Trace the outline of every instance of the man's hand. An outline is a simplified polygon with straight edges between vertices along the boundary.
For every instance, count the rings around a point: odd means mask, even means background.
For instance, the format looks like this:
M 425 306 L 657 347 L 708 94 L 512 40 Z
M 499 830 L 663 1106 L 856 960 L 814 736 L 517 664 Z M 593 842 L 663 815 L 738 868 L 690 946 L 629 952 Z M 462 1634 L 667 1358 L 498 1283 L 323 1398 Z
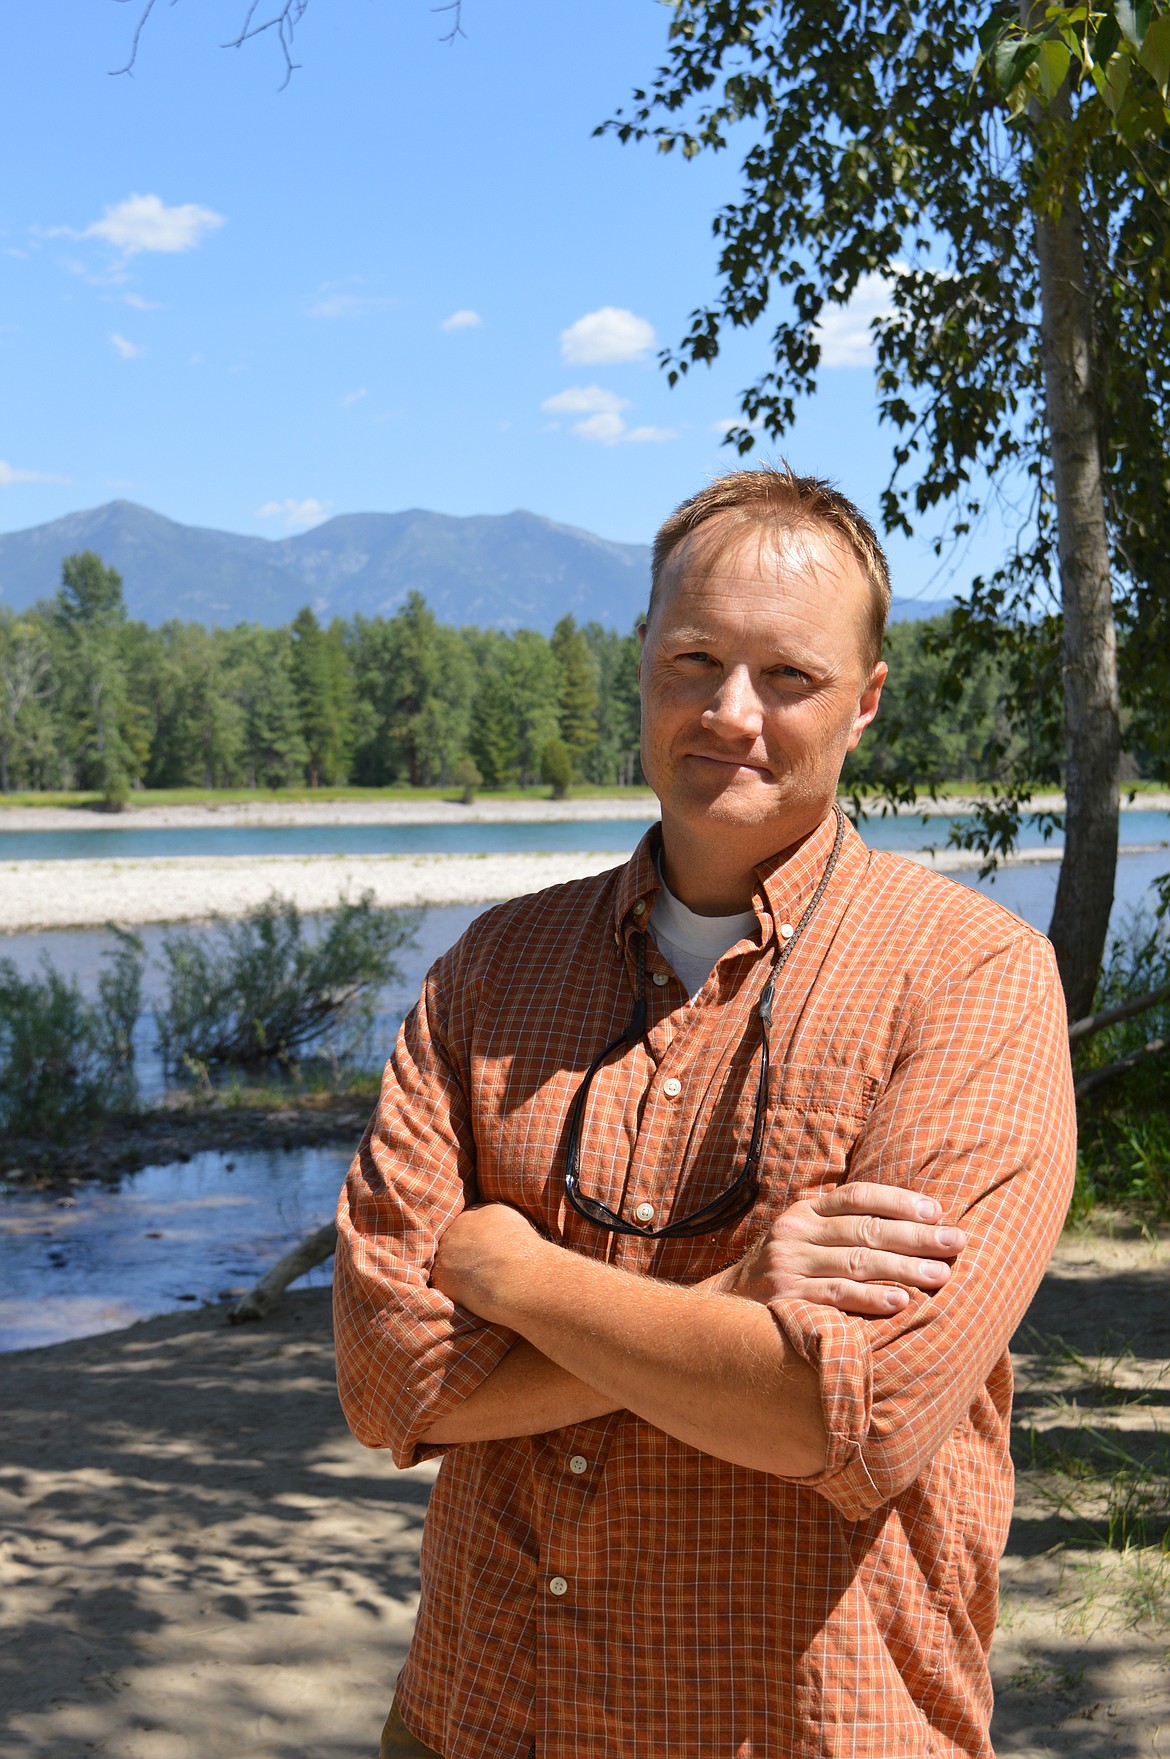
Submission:
M 966 1235 L 959 1228 L 940 1226 L 942 1208 L 935 1200 L 905 1189 L 866 1183 L 845 1183 L 820 1196 L 794 1204 L 773 1222 L 765 1236 L 742 1260 L 704 1283 L 705 1288 L 765 1303 L 782 1296 L 792 1296 L 861 1316 L 885 1316 L 907 1307 L 911 1288 L 934 1294 L 950 1279 L 950 1263 L 966 1244 Z

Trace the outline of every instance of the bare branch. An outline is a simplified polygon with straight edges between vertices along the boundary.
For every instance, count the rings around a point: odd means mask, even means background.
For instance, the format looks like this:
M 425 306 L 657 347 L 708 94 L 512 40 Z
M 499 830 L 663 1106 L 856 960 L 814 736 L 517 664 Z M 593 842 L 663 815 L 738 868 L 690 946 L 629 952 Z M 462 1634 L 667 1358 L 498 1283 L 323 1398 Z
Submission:
M 285 76 L 278 90 L 284 90 L 290 82 L 292 73 L 301 65 L 293 62 L 291 52 L 296 26 L 302 20 L 310 0 L 285 0 L 271 17 L 258 24 L 252 23 L 262 0 L 250 0 L 242 26 L 237 36 L 226 43 L 222 47 L 240 48 L 246 42 L 271 30 L 276 31 L 285 63 Z
M 1069 1029 L 1069 1044 L 1077 1044 L 1107 1027 L 1142 1013 L 1170 998 L 1170 981 L 1148 994 L 1131 999 L 1070 1024 Z
M 1142 1047 L 1123 1058 L 1088 1073 L 1075 1083 L 1074 1093 L 1079 1100 L 1098 1087 L 1137 1066 L 1148 1057 L 1163 1054 L 1170 1050 L 1170 1041 L 1158 1038 L 1150 1040 Z
M 244 17 L 237 35 L 220 46 L 227 48 L 239 48 L 249 41 L 270 31 L 276 32 L 285 65 L 285 75 L 278 90 L 288 87 L 292 74 L 302 65 L 292 60 L 292 49 L 296 29 L 308 8 L 311 0 L 278 0 L 271 16 L 255 22 L 263 0 L 247 0 Z M 123 66 L 110 70 L 111 74 L 133 74 L 142 34 L 158 0 L 136 0 L 141 9 L 133 31 L 128 59 Z M 439 40 L 448 44 L 467 36 L 462 27 L 462 0 L 446 0 L 445 4 L 433 5 L 432 12 L 452 14 L 450 28 L 441 33 Z M 131 4 L 133 0 L 114 0 L 118 4 Z M 168 0 L 172 7 L 179 0 Z
M 445 4 L 436 5 L 431 8 L 433 13 L 453 13 L 453 20 L 450 29 L 440 35 L 440 41 L 452 44 L 460 37 L 466 38 L 466 34 L 462 28 L 462 0 L 446 0 Z
M 124 66 L 110 70 L 111 75 L 132 75 L 136 61 L 142 32 L 156 4 L 156 0 L 145 0 L 144 8 L 138 19 L 133 32 L 129 57 Z M 130 0 L 115 0 L 120 4 L 128 4 Z M 172 5 L 176 2 L 171 0 Z

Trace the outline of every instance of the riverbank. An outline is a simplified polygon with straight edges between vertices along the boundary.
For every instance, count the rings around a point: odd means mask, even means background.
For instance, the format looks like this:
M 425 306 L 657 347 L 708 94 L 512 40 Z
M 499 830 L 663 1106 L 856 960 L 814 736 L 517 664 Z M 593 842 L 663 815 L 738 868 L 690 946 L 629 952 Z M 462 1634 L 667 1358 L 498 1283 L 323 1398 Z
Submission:
M 222 1309 L 172 1316 L 95 1338 L 0 1358 L 0 1404 L 6 1413 L 0 1470 L 7 1639 L 0 1653 L 0 1686 L 9 1724 L 0 1737 L 0 1759 L 79 1759 L 90 1752 L 125 1759 L 370 1759 L 418 1605 L 418 1543 L 434 1465 L 399 1473 L 384 1454 L 364 1451 L 346 1433 L 336 1401 L 326 1289 L 293 1295 L 261 1326 L 227 1328 Z M 1152 1754 L 1170 1717 L 1165 1624 L 1168 1565 L 1155 1546 L 1113 1551 L 1098 1538 L 1106 1481 L 1056 1472 L 1031 1433 L 1057 1443 L 1092 1429 L 1155 1459 L 1170 1364 L 1167 1242 L 1117 1220 L 1107 1232 L 1067 1235 L 1017 1341 L 1019 1498 L 1003 1572 L 1003 1612 L 992 1659 L 998 1699 L 994 1736 L 999 1759 L 1085 1759 Z
M 14 1191 L 53 1191 L 65 1195 L 79 1186 L 117 1179 L 146 1167 L 186 1161 L 205 1151 L 291 1150 L 335 1145 L 352 1152 L 357 1146 L 376 1103 L 378 1079 L 374 1076 L 337 1091 L 305 1092 L 290 1086 L 286 1093 L 243 1091 L 239 1094 L 170 1093 L 163 1102 L 140 1111 L 95 1120 L 58 1142 L 48 1137 L 22 1138 L 7 1131 L 0 1140 L 0 1181 Z
M 123 811 L 111 813 L 96 806 L 6 806 L 0 797 L 0 848 L 4 831 L 197 829 L 332 825 L 400 825 L 512 823 L 566 823 L 593 820 L 631 820 L 655 818 L 660 814 L 657 798 L 648 789 L 624 794 L 575 795 L 563 801 L 540 798 L 503 798 L 484 793 L 469 805 L 425 795 L 417 799 L 268 800 L 212 802 L 138 806 L 132 800 Z M 972 798 L 958 795 L 899 809 L 899 816 L 949 817 L 972 810 Z M 1133 802 L 1123 801 L 1121 810 L 1170 811 L 1170 792 L 1140 793 Z M 1062 795 L 1038 795 L 1032 805 L 1036 810 L 1063 811 Z

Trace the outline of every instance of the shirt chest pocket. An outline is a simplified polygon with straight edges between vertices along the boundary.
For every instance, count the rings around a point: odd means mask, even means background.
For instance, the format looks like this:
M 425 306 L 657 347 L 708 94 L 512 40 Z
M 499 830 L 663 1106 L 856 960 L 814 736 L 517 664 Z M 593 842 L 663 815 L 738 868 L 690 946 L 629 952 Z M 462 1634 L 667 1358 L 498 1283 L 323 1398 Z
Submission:
M 777 1216 L 796 1202 L 811 1198 L 840 1184 L 848 1175 L 850 1156 L 878 1092 L 878 1080 L 857 1069 L 802 1063 L 789 1063 L 773 1068 L 768 1127 L 761 1156 L 759 1199 L 744 1227 L 744 1247 Z
M 655 1274 L 685 1282 L 696 1281 L 743 1256 L 762 1236 L 774 1219 L 794 1204 L 833 1188 L 848 1177 L 850 1156 L 878 1092 L 878 1080 L 856 1069 L 812 1064 L 789 1063 L 772 1066 L 766 1128 L 760 1155 L 758 1196 L 749 1213 L 736 1225 L 697 1240 L 661 1243 L 655 1258 Z M 723 1164 L 738 1169 L 751 1134 L 755 1087 L 740 1097 L 735 1113 L 736 1156 Z M 725 1185 L 731 1176 L 724 1170 Z

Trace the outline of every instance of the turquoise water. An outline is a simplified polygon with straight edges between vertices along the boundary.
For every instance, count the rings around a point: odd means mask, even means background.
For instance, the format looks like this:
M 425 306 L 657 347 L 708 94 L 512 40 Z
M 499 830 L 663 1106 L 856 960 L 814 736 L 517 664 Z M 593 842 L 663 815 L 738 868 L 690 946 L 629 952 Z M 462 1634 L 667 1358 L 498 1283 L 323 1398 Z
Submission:
M 607 850 L 624 853 L 634 849 L 652 819 L 596 819 L 541 823 L 274 826 L 155 829 L 76 829 L 53 831 L 5 831 L 0 823 L 0 860 L 128 858 L 136 857 L 458 853 Z M 866 818 L 860 832 L 871 847 L 898 850 L 947 845 L 949 819 L 943 817 L 899 816 Z M 1170 837 L 1170 814 L 1141 809 L 1122 813 L 1122 843 L 1129 846 L 1165 843 Z M 1020 848 L 1042 847 L 1045 841 L 1035 826 L 1025 825 L 1021 832 Z M 1051 846 L 1060 847 L 1061 837 L 1056 835 Z

